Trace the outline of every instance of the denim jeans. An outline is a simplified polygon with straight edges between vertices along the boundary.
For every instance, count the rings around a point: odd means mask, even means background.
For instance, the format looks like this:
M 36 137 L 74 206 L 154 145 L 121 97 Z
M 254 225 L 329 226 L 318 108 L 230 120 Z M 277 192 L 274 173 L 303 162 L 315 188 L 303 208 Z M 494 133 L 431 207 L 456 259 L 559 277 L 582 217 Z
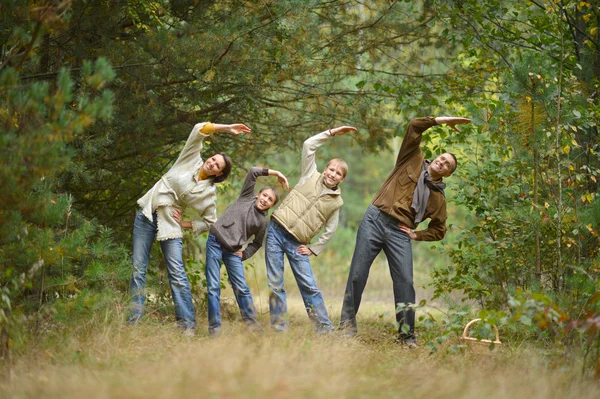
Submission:
M 128 322 L 134 324 L 140 319 L 143 313 L 145 298 L 144 290 L 151 247 L 154 241 L 157 231 L 157 217 L 155 212 L 153 216 L 153 221 L 148 220 L 140 210 L 135 219 L 133 233 L 133 271 L 130 286 L 130 294 L 132 299 L 131 312 Z M 182 238 L 159 241 L 166 263 L 168 278 L 174 303 L 177 323 L 182 328 L 196 328 L 195 311 L 192 299 L 190 284 L 185 271 L 182 254 Z
M 357 328 L 356 317 L 367 281 L 371 265 L 382 249 L 386 255 L 393 283 L 395 307 L 398 303 L 415 304 L 415 292 L 413 284 L 413 270 L 411 240 L 409 236 L 400 229 L 398 221 L 373 205 L 369 205 L 357 233 L 356 243 L 346 287 L 341 314 L 340 327 L 355 332 Z M 414 335 L 414 311 L 410 309 L 396 313 L 396 319 L 399 324 L 399 332 L 402 337 L 410 337 Z M 409 327 L 409 333 L 402 333 L 402 326 L 405 322 Z
M 269 300 L 271 325 L 275 330 L 284 331 L 288 329 L 289 323 L 287 312 L 286 293 L 284 287 L 284 253 L 287 257 L 297 283 L 309 317 L 316 332 L 326 332 L 334 329 L 328 316 L 322 294 L 317 287 L 312 271 L 308 256 L 295 252 L 301 244 L 283 227 L 272 220 L 269 227 L 266 239 L 266 261 L 268 284 L 271 290 Z
M 206 248 L 206 276 L 208 295 L 208 307 L 209 333 L 214 334 L 220 331 L 221 327 L 220 298 L 221 282 L 220 275 L 221 261 L 225 264 L 229 279 L 231 285 L 239 307 L 242 318 L 245 323 L 259 328 L 256 311 L 253 302 L 252 296 L 244 274 L 244 267 L 241 258 L 229 251 L 223 248 L 212 233 L 208 237 Z

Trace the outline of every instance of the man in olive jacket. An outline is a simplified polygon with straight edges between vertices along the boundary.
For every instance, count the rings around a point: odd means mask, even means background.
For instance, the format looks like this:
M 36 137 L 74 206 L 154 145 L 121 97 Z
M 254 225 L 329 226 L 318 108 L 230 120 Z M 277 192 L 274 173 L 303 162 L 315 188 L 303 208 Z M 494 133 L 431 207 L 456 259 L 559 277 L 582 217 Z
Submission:
M 349 336 L 357 333 L 356 316 L 367 281 L 370 268 L 377 255 L 383 250 L 387 258 L 393 283 L 395 307 L 401 303 L 406 305 L 415 303 L 415 292 L 413 284 L 413 270 L 411 240 L 422 241 L 437 241 L 444 237 L 446 230 L 446 202 L 444 194 L 445 183 L 441 180 L 453 173 L 457 165 L 456 157 L 450 153 L 444 153 L 432 161 L 425 160 L 420 148 L 422 133 L 433 125 L 446 124 L 457 131 L 456 124 L 469 123 L 471 119 L 456 117 L 427 117 L 414 119 L 410 122 L 399 152 L 395 166 L 369 206 L 359 227 L 344 298 L 341 315 L 340 326 Z M 414 334 L 414 311 L 408 307 L 396 312 L 396 319 L 399 324 L 399 341 L 412 346 L 416 345 Z M 413 232 L 421 221 L 430 218 L 427 229 Z M 405 322 L 408 327 L 403 328 Z

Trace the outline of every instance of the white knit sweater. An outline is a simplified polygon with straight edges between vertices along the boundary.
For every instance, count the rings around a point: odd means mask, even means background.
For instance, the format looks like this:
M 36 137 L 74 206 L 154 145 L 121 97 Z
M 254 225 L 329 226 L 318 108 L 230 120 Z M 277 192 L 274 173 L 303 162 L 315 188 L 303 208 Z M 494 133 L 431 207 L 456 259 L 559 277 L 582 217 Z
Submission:
M 208 127 L 206 123 L 199 123 L 194 126 L 184 147 L 175 163 L 169 170 L 144 196 L 137 201 L 146 217 L 152 221 L 152 213 L 157 212 L 158 228 L 157 241 L 177 238 L 181 238 L 183 234 L 182 229 L 170 214 L 176 208 L 182 210 L 189 207 L 195 210 L 198 215 L 198 219 L 192 221 L 193 234 L 198 235 L 209 230 L 210 226 L 217 220 L 216 203 L 216 190 L 211 179 L 198 180 L 198 174 L 204 162 L 201 157 L 200 152 L 203 146 L 203 139 L 209 136 L 202 133 L 204 126 Z

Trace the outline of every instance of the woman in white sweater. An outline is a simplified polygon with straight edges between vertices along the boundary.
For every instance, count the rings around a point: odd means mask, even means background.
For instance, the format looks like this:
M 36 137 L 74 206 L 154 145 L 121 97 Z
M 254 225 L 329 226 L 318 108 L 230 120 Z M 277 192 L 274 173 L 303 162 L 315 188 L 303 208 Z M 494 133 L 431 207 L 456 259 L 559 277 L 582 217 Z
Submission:
M 182 228 L 191 228 L 195 236 L 207 231 L 216 220 L 216 190 L 214 183 L 225 181 L 231 170 L 231 159 L 223 153 L 216 154 L 204 161 L 200 154 L 204 139 L 214 132 L 228 132 L 236 135 L 251 132 L 250 128 L 242 124 L 223 125 L 208 122 L 195 125 L 184 147 L 175 163 L 169 170 L 138 202 L 141 208 L 135 218 L 133 234 L 133 271 L 130 286 L 130 292 L 132 300 L 131 313 L 128 319 L 129 324 L 135 324 L 142 317 L 145 298 L 144 290 L 149 257 L 152 244 L 155 239 L 159 241 L 166 263 L 169 282 L 174 302 L 177 322 L 187 335 L 193 335 L 196 322 L 189 281 L 185 272 L 182 253 Z M 196 211 L 198 217 L 192 221 L 185 221 L 181 224 L 173 217 L 188 207 Z

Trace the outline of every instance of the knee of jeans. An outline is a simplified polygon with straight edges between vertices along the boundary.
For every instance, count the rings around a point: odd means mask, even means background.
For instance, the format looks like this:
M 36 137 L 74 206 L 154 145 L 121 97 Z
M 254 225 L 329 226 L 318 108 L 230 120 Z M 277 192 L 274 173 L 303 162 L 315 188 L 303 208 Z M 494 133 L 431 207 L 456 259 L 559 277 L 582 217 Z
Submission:
M 250 296 L 251 294 L 251 293 L 248 286 L 247 285 L 245 286 L 233 287 L 233 290 L 236 296 L 240 295 L 243 296 Z
M 207 278 L 206 283 L 207 290 L 212 291 L 220 291 L 221 287 L 221 283 L 220 279 Z
M 180 274 L 182 275 L 178 275 L 172 276 L 170 283 L 174 286 L 178 288 L 189 288 L 189 282 L 187 276 L 184 274 Z
M 320 293 L 319 289 L 315 286 L 313 285 L 303 286 L 302 291 L 304 292 L 311 295 L 316 295 Z
M 284 288 L 282 283 L 281 285 L 273 286 L 269 285 L 272 291 L 272 293 L 278 294 L 282 294 L 284 292 Z
M 142 278 L 146 276 L 147 270 L 147 265 L 146 265 L 142 262 L 138 262 L 134 260 L 133 260 L 132 264 L 133 274 L 135 276 L 141 276 Z
M 268 281 L 268 285 L 270 289 L 276 292 L 281 292 L 283 291 L 284 283 L 282 276 L 281 277 L 277 276 L 269 276 Z

